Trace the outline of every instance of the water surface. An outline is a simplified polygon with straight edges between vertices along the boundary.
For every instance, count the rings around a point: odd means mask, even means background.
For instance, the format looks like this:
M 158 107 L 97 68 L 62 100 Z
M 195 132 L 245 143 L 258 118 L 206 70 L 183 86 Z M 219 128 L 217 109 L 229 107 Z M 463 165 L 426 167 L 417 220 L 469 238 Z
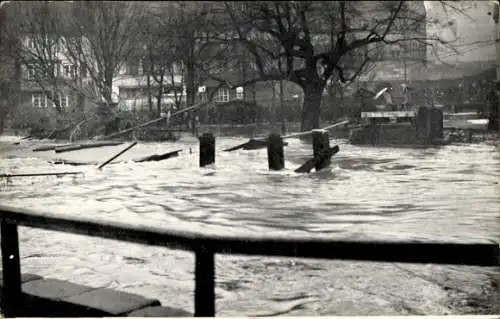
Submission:
M 102 162 L 126 146 L 107 147 L 57 154 L 53 152 L 30 152 L 42 142 L 22 141 L 20 145 L 12 145 L 14 138 L 2 137 L 0 148 L 0 173 L 18 173 L 64 171 L 83 171 L 77 176 L 20 178 L 2 181 L 0 197 L 3 204 L 49 211 L 68 216 L 83 216 L 97 219 L 225 235 L 321 237 L 343 239 L 409 240 L 463 242 L 498 241 L 500 158 L 495 146 L 486 144 L 464 144 L 425 149 L 380 148 L 352 146 L 339 139 L 340 152 L 333 159 L 331 169 L 312 174 L 297 174 L 292 171 L 311 156 L 311 146 L 292 138 L 285 150 L 286 170 L 278 172 L 268 172 L 266 150 L 222 152 L 225 148 L 244 142 L 242 138 L 217 138 L 216 166 L 199 169 L 197 140 L 185 137 L 180 143 L 141 143 L 122 156 L 122 163 L 109 165 L 100 171 L 93 166 L 50 165 L 47 160 L 56 158 Z M 485 311 L 465 305 L 470 296 L 484 294 L 491 283 L 489 277 L 499 269 L 469 267 L 333 261 L 260 257 L 217 256 L 217 315 L 341 315 L 450 314 Z M 191 253 L 21 227 L 20 234 L 23 271 L 93 286 L 106 286 L 161 299 L 161 303 L 193 311 L 194 259 Z M 170 151 L 183 148 L 179 157 L 160 162 L 132 163 L 131 159 Z

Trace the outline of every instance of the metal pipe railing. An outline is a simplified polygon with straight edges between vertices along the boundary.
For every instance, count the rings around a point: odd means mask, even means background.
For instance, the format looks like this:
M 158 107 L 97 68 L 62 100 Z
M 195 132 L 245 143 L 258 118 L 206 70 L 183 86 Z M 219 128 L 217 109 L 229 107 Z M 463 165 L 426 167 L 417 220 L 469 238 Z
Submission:
M 37 228 L 111 239 L 148 245 L 191 251 L 195 253 L 195 316 L 215 317 L 215 267 L 214 258 L 216 253 L 229 254 L 256 255 L 307 258 L 370 261 L 377 262 L 427 263 L 484 266 L 499 266 L 500 248 L 497 243 L 480 243 L 474 244 L 452 243 L 389 242 L 375 241 L 337 241 L 325 239 L 311 239 L 283 237 L 273 237 L 211 236 L 189 231 L 175 231 L 143 226 L 132 226 L 116 222 L 97 222 L 90 219 L 59 216 L 55 214 L 15 208 L 0 205 L 2 265 L 4 281 L 2 303 L 2 309 L 6 317 L 14 317 L 19 313 L 17 308 L 21 297 L 21 287 L 18 233 L 18 225 Z

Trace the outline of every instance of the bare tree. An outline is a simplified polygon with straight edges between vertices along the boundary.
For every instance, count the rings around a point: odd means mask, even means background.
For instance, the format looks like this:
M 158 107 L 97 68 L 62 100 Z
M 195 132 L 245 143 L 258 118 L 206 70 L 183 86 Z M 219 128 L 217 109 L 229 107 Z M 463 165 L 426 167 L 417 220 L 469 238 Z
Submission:
M 10 31 L 7 25 L 12 22 L 7 13 L 8 9 L 7 6 L 11 6 L 8 1 L 0 1 L 0 133 L 3 132 L 7 118 L 12 112 L 17 104 L 16 98 L 17 99 L 20 88 L 20 60 L 12 57 L 11 49 L 17 46 L 16 38 L 11 36 Z
M 97 101 L 102 107 L 101 111 L 105 114 L 109 114 L 112 108 L 117 102 L 117 97 L 113 93 L 113 81 L 116 77 L 129 56 L 132 56 L 135 51 L 142 48 L 137 46 L 144 14 L 139 3 L 127 2 L 87 1 L 83 2 L 73 2 L 73 11 L 71 28 L 76 35 L 66 40 L 66 49 L 70 58 L 79 66 L 80 72 L 90 79 L 95 91 Z
M 144 38 L 146 39 L 145 52 L 143 59 L 143 68 L 147 78 L 148 94 L 148 102 L 151 114 L 153 111 L 153 103 L 152 96 L 155 95 L 156 105 L 156 116 L 160 118 L 162 110 L 162 100 L 165 93 L 170 92 L 174 93 L 174 103 L 177 108 L 181 108 L 182 96 L 182 92 L 178 92 L 178 85 L 183 83 L 182 68 L 181 70 L 182 62 L 180 42 L 175 32 L 177 29 L 176 21 L 168 7 L 159 7 L 144 29 Z M 181 82 L 176 76 L 181 75 Z
M 58 113 L 62 113 L 61 104 L 61 91 L 64 84 L 61 77 L 59 76 L 61 64 L 62 52 L 62 47 L 64 36 L 64 31 L 59 18 L 62 14 L 61 8 L 54 5 L 48 2 L 34 3 L 19 2 L 11 12 L 14 23 L 9 26 L 9 31 L 12 37 L 18 37 L 17 45 L 10 52 L 11 57 L 20 61 L 28 77 L 28 80 L 37 84 L 47 97 L 55 106 Z
M 279 1 L 245 2 L 244 14 L 238 13 L 242 5 L 237 2 L 226 2 L 224 6 L 226 18 L 222 23 L 229 27 L 232 36 L 230 40 L 244 46 L 253 59 L 254 77 L 244 84 L 261 81 L 286 79 L 299 85 L 304 90 L 301 130 L 307 130 L 319 127 L 320 109 L 322 94 L 328 82 L 337 78 L 344 83 L 353 82 L 372 62 L 377 60 L 382 47 L 402 45 L 411 41 L 427 46 L 441 40 L 436 37 L 429 37 L 425 31 L 425 11 L 414 10 L 415 4 L 421 2 L 405 1 Z
M 19 40 L 19 45 L 11 53 L 22 62 L 29 79 L 37 84 L 55 106 L 59 114 L 63 111 L 61 107 L 63 91 L 68 91 L 76 94 L 82 111 L 83 111 L 83 99 L 100 106 L 98 114 L 106 121 L 111 112 L 111 106 L 117 101 L 113 94 L 113 80 L 129 55 L 135 50 L 144 12 L 134 3 L 92 2 L 47 2 L 21 2 L 15 6 L 15 23 L 9 28 Z
M 231 60 L 230 46 L 225 41 L 221 41 L 219 35 L 225 30 L 216 22 L 220 16 L 220 11 L 216 10 L 220 3 L 208 1 L 202 2 L 174 1 L 171 8 L 172 20 L 170 20 L 171 31 L 175 36 L 174 42 L 178 45 L 178 54 L 184 70 L 184 77 L 186 92 L 186 105 L 189 106 L 195 103 L 197 88 L 204 81 L 208 78 L 222 74 L 227 67 L 238 62 Z M 194 115 L 190 118 L 194 121 Z

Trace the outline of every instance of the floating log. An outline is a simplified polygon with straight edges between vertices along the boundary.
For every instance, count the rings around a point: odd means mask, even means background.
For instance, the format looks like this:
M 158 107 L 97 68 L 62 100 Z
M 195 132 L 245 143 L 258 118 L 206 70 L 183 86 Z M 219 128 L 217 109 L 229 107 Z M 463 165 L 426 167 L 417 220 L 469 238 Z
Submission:
M 228 149 L 223 150 L 226 152 L 236 151 L 235 150 L 241 149 L 250 142 L 245 142 L 245 143 L 232 147 Z
M 248 150 L 253 150 L 262 149 L 267 147 L 267 140 L 263 140 L 251 139 L 249 141 L 234 147 L 227 149 L 223 150 L 226 152 L 234 151 L 239 149 Z M 285 146 L 289 146 L 287 142 L 283 142 L 284 147 Z
M 73 145 L 75 144 L 65 144 L 61 145 L 61 144 L 56 145 L 52 144 L 53 145 L 47 145 L 39 147 L 36 148 L 31 151 L 36 152 L 45 151 L 54 150 L 57 148 L 68 147 Z
M 209 133 L 205 133 L 199 137 L 200 145 L 199 159 L 199 163 L 200 167 L 202 167 L 215 163 L 215 138 L 213 134 Z
M 268 143 L 265 141 L 253 139 L 249 139 L 251 140 L 245 144 L 244 143 L 243 149 L 246 150 L 254 150 L 259 149 L 266 148 Z
M 133 143 L 115 155 L 106 161 L 97 168 L 100 169 L 101 169 L 109 163 L 120 156 L 127 151 L 133 147 L 137 144 L 137 141 L 134 141 Z
M 28 135 L 28 136 L 21 138 L 21 140 L 24 140 L 32 138 L 32 135 Z
M 95 143 L 81 144 L 72 144 L 68 146 L 58 147 L 55 148 L 55 153 L 59 153 L 78 150 L 90 148 L 94 148 L 108 146 L 115 146 L 123 144 L 123 142 L 93 142 Z
M 83 174 L 83 172 L 58 172 L 54 173 L 41 173 L 21 174 L 0 174 L 0 177 L 4 177 L 8 178 L 13 177 L 25 177 L 44 176 L 53 176 L 72 175 Z
M 49 160 L 48 162 L 55 165 L 69 165 L 76 166 L 93 165 L 97 165 L 100 163 L 96 162 L 81 162 L 69 160 L 61 159 L 56 159 L 54 160 Z
M 140 163 L 142 162 L 157 161 L 165 160 L 173 157 L 177 157 L 179 152 L 183 151 L 181 150 L 175 150 L 177 151 L 167 152 L 169 153 L 159 154 L 153 155 L 138 159 L 133 160 L 133 162 Z
M 319 152 L 318 155 L 309 160 L 304 164 L 295 170 L 296 173 L 309 173 L 316 166 L 318 162 L 323 162 L 326 160 L 328 160 L 339 151 L 339 146 L 333 147 L 328 149 L 324 149 Z
M 268 164 L 269 170 L 280 170 L 285 167 L 284 154 L 284 145 L 282 137 L 278 134 L 274 133 L 268 137 L 267 148 Z

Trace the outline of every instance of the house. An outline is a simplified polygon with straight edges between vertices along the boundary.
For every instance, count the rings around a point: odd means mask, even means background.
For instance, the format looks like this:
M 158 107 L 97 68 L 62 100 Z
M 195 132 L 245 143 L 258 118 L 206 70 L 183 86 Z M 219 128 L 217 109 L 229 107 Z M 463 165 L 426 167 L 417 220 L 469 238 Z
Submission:
M 41 41 L 46 41 L 41 39 L 42 35 L 25 35 L 21 40 L 24 50 L 22 59 L 23 63 L 21 70 L 21 105 L 28 105 L 35 108 L 59 108 L 63 111 L 69 111 L 77 107 L 84 107 L 81 95 L 85 92 L 90 90 L 90 80 L 86 73 L 84 68 L 80 66 L 69 58 L 60 42 L 67 40 L 67 37 L 59 37 L 52 43 L 54 47 L 50 49 L 50 54 L 52 58 L 48 58 L 49 54 L 43 49 L 37 47 Z M 45 59 L 39 59 L 42 54 Z
M 118 99 L 118 107 L 122 110 L 144 112 L 149 110 L 150 106 L 153 110 L 157 110 L 158 98 L 161 94 L 160 102 L 163 112 L 185 105 L 186 95 L 183 79 L 182 68 L 180 63 L 175 63 L 170 71 L 163 74 L 152 73 L 148 71 L 149 65 L 147 59 L 141 57 L 140 52 L 127 60 L 119 71 L 113 82 Z

